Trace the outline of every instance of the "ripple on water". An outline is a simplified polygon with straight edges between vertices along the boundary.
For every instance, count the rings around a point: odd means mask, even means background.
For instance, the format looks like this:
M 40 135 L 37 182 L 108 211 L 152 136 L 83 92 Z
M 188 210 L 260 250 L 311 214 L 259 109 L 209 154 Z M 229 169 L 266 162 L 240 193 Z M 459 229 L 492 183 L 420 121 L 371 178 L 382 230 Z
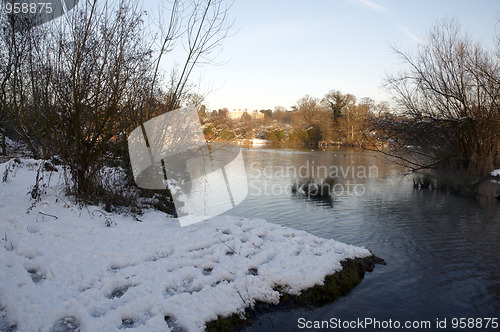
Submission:
M 348 151 L 326 151 L 322 153 L 268 153 L 264 151 L 254 151 L 245 155 L 246 163 L 264 167 L 291 166 L 299 167 L 314 160 L 316 166 L 325 165 L 347 166 L 352 165 L 377 166 L 380 177 L 372 179 L 354 179 L 367 189 L 363 195 L 335 195 L 329 205 L 324 202 L 294 198 L 285 192 L 281 194 L 257 195 L 253 191 L 260 181 L 272 184 L 276 188 L 289 186 L 294 179 L 264 176 L 259 177 L 249 168 L 249 181 L 254 181 L 246 200 L 228 213 L 234 215 L 263 218 L 275 223 L 307 231 L 324 238 L 331 238 L 354 245 L 364 246 L 386 260 L 388 264 L 377 268 L 346 297 L 330 305 L 312 310 L 297 309 L 282 313 L 272 313 L 259 316 L 250 331 L 276 326 L 289 330 L 297 327 L 297 317 L 317 318 L 323 320 L 332 317 L 355 319 L 361 315 L 379 318 L 436 320 L 436 318 L 490 315 L 500 312 L 500 284 L 497 279 L 500 265 L 500 206 L 489 194 L 500 191 L 500 184 L 488 185 L 482 198 L 472 199 L 428 191 L 413 191 L 411 177 L 389 176 L 398 168 L 381 159 L 375 158 L 368 152 L 352 154 Z

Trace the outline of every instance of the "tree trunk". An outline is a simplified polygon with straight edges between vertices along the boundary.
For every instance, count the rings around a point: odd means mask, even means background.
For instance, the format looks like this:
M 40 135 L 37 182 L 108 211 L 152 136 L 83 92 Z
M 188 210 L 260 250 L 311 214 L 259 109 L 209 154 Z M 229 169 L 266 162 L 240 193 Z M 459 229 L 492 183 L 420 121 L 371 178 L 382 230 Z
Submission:
M 2 154 L 3 156 L 7 156 L 6 141 L 6 134 L 4 129 L 0 129 L 1 135 L 2 135 L 1 142 Z

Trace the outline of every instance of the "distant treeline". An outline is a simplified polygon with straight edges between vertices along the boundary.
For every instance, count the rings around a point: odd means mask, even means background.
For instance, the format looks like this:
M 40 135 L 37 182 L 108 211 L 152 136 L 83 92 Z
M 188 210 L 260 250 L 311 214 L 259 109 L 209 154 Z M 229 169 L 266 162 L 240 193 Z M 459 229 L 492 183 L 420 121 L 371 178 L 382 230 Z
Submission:
M 389 104 L 385 102 L 375 103 L 371 98 L 362 98 L 358 103 L 356 97 L 351 94 L 345 94 L 333 89 L 320 99 L 306 95 L 288 110 L 279 106 L 274 109 L 260 110 L 263 116 L 258 117 L 252 116 L 253 112 L 245 113 L 238 119 L 232 119 L 228 110 L 224 109 L 212 112 L 207 112 L 203 109 L 200 113 L 206 138 L 210 140 L 226 140 L 259 138 L 268 140 L 273 144 L 282 144 L 317 147 L 321 145 L 341 145 L 356 146 L 372 144 L 375 140 L 373 138 L 374 133 L 370 129 L 374 119 L 383 116 L 390 116 Z
M 320 144 L 328 144 L 370 147 L 394 158 L 410 169 L 418 172 L 427 171 L 456 178 L 470 178 L 471 183 L 479 183 L 476 179 L 499 166 L 500 136 L 500 35 L 496 38 L 493 50 L 486 48 L 461 31 L 460 24 L 455 20 L 442 20 L 436 24 L 414 54 L 407 54 L 397 49 L 393 50 L 407 66 L 407 70 L 387 77 L 384 83 L 393 96 L 393 103 L 382 102 L 377 104 L 369 98 L 363 98 L 359 101 L 352 95 L 333 90 L 320 99 L 308 96 L 302 97 L 289 111 L 280 106 L 272 110 L 260 110 L 265 115 L 263 119 L 255 119 L 247 113 L 238 120 L 230 120 L 226 109 L 210 113 L 201 112 L 206 138 L 227 140 L 238 139 L 263 138 L 275 143 L 297 144 L 316 147 Z

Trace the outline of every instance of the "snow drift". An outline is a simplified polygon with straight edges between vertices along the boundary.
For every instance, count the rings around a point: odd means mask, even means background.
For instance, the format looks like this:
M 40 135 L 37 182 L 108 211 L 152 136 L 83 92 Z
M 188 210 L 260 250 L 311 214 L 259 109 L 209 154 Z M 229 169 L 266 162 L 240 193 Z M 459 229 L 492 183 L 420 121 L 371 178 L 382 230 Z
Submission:
M 177 220 L 159 211 L 148 211 L 137 220 L 131 216 L 105 213 L 99 206 L 76 207 L 68 197 L 63 196 L 61 172 L 55 172 L 40 201 L 35 204 L 27 193 L 31 191 L 40 161 L 23 159 L 20 164 L 12 162 L 0 164 L 0 176 L 10 169 L 5 181 L 0 184 L 0 330 L 8 330 L 14 327 L 19 331 L 117 331 L 124 328 L 135 331 L 165 331 L 176 328 L 192 331 L 203 330 L 207 321 L 243 311 L 258 301 L 278 303 L 280 294 L 273 289 L 279 285 L 292 294 L 299 294 L 301 290 L 323 282 L 325 276 L 341 270 L 341 261 L 350 258 L 370 256 L 369 250 L 317 237 L 305 232 L 282 227 L 263 220 L 219 216 L 205 222 L 181 228 Z

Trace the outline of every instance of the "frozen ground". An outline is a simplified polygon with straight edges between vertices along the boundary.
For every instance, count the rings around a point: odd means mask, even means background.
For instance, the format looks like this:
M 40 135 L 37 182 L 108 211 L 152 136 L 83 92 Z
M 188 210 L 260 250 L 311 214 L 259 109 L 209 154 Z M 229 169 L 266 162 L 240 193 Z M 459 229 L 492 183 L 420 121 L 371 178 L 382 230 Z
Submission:
M 262 220 L 231 217 L 217 217 L 208 221 L 181 228 L 178 221 L 161 212 L 150 211 L 141 216 L 139 221 L 130 216 L 105 213 L 101 207 L 93 206 L 80 209 L 61 193 L 60 172 L 53 173 L 46 193 L 36 205 L 28 194 L 36 176 L 39 162 L 34 160 L 22 160 L 21 166 L 12 162 L 0 164 L 0 177 L 4 175 L 7 166 L 10 170 L 6 182 L 0 182 L 0 331 L 116 331 L 123 329 L 136 331 L 203 330 L 206 322 L 231 313 L 241 312 L 256 301 L 277 302 L 280 295 L 272 288 L 277 285 L 287 285 L 289 293 L 298 293 L 303 289 L 322 282 L 324 276 L 341 269 L 340 261 L 349 258 L 369 256 L 368 250 L 316 237 L 305 232 L 286 228 Z

